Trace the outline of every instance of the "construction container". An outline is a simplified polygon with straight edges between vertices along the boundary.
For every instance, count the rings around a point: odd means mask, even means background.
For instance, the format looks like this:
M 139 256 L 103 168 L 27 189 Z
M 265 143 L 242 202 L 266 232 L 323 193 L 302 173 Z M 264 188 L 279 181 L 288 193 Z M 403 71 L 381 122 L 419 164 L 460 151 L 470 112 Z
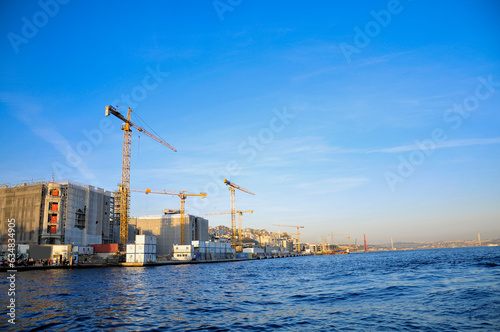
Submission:
M 135 247 L 135 253 L 138 254 L 144 254 L 146 249 L 146 245 L 144 244 L 136 244 Z
M 126 247 L 126 253 L 129 254 L 129 253 L 131 254 L 135 254 L 135 250 L 136 246 L 135 244 L 127 244 Z
M 191 245 L 174 245 L 174 252 L 191 252 L 193 250 L 193 246 Z
M 131 253 L 127 253 L 126 256 L 126 262 L 129 263 L 134 263 L 136 258 L 135 259 L 135 254 Z
M 94 254 L 94 248 L 90 246 L 73 246 L 72 251 L 73 253 L 77 253 L 77 252 L 81 255 L 90 255 Z
M 136 262 L 140 263 L 144 263 L 146 260 L 145 254 L 136 254 L 135 257 Z
M 138 244 L 142 244 L 142 245 L 146 244 L 146 236 L 144 235 L 136 235 L 135 239 L 135 243 L 136 245 Z
M 119 245 L 118 243 L 114 243 L 112 244 L 92 244 L 89 246 L 93 247 L 93 253 L 118 253 L 119 251 Z
M 194 255 L 192 253 L 188 253 L 186 252 L 184 253 L 174 253 L 172 260 L 181 261 L 188 261 L 192 260 Z
M 260 248 L 244 248 L 243 251 L 245 253 L 262 253 L 262 254 L 264 253 L 264 249 Z
M 155 245 L 150 245 L 151 247 L 150 253 L 155 254 L 156 256 L 157 250 L 157 246 Z

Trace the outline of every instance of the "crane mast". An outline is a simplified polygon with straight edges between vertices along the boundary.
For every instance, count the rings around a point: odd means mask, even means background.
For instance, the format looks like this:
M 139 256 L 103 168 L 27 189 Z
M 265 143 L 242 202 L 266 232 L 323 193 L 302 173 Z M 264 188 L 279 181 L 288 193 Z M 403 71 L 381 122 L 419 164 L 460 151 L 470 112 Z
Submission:
M 121 183 L 119 187 L 120 197 L 120 243 L 125 245 L 128 240 L 129 209 L 130 187 L 130 175 L 131 153 L 131 139 L 132 141 L 131 127 L 132 127 L 157 141 L 158 142 L 176 152 L 177 150 L 162 140 L 158 138 L 139 126 L 135 124 L 131 121 L 131 107 L 128 108 L 127 117 L 125 117 L 112 106 L 106 106 L 105 111 L 105 115 L 108 116 L 111 114 L 115 116 L 124 122 L 121 128 L 124 132 L 123 139 L 123 146 L 122 169 Z
M 122 125 L 123 135 L 123 147 L 122 170 L 122 175 L 120 188 L 120 243 L 125 244 L 128 240 L 129 207 L 130 179 L 131 148 L 131 140 L 132 136 L 130 126 L 131 108 L 128 108 L 127 117 L 128 122 L 126 122 Z
M 248 210 L 244 211 L 240 210 L 238 210 L 234 212 L 237 213 L 239 217 L 239 221 L 238 238 L 238 245 L 241 246 L 242 246 L 242 214 L 245 213 L 253 213 L 253 210 Z M 229 214 L 233 213 L 230 211 L 226 211 L 228 212 L 222 212 L 206 213 L 206 215 L 216 215 Z
M 235 191 L 233 187 L 230 187 L 231 201 L 231 239 L 232 247 L 235 248 L 236 248 L 236 237 L 235 218 Z
M 333 234 L 332 232 L 332 238 L 333 240 L 333 235 L 338 236 L 342 236 L 346 238 L 347 240 L 348 238 L 348 248 L 350 251 L 350 242 L 351 236 L 350 238 L 349 234 Z
M 231 195 L 231 239 L 232 247 L 236 249 L 236 235 L 235 216 L 236 211 L 235 208 L 235 189 L 245 192 L 252 195 L 256 195 L 255 194 L 231 182 L 224 178 L 224 182 L 228 187 L 230 191 Z
M 297 235 L 297 252 L 301 253 L 300 252 L 300 242 L 299 238 L 300 234 L 299 230 L 300 228 L 304 228 L 304 226 L 285 225 L 274 224 L 272 224 L 276 226 L 287 227 L 293 227 L 297 229 L 297 233 L 292 235 Z

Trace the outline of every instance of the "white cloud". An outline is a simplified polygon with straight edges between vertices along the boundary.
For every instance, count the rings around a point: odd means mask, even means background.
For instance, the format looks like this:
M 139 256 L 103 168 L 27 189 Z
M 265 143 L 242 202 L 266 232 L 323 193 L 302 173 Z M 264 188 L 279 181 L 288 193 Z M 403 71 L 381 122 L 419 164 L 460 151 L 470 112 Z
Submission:
M 348 177 L 344 178 L 331 178 L 319 181 L 301 183 L 297 185 L 298 188 L 304 190 L 310 190 L 311 194 L 318 195 L 337 192 L 346 190 L 364 185 L 370 181 L 370 180 L 364 177 Z
M 55 149 L 61 153 L 64 157 L 69 158 L 70 155 L 77 156 L 77 160 L 72 164 L 80 173 L 86 179 L 91 180 L 94 184 L 99 185 L 96 177 L 89 169 L 83 158 L 75 152 L 70 143 L 63 135 L 58 132 L 57 128 L 43 117 L 43 108 L 40 102 L 29 97 L 13 93 L 4 93 L 6 92 L 0 94 L 0 98 L 1 102 L 17 107 L 20 110 L 14 114 L 17 118 L 25 124 L 33 133 L 52 145 Z
M 472 139 L 454 140 L 438 143 L 428 147 L 420 146 L 416 144 L 412 145 L 399 146 L 395 147 L 378 149 L 369 151 L 370 153 L 374 152 L 387 153 L 397 153 L 410 151 L 421 150 L 430 150 L 444 148 L 460 147 L 480 145 L 500 144 L 500 138 L 492 138 L 490 139 Z

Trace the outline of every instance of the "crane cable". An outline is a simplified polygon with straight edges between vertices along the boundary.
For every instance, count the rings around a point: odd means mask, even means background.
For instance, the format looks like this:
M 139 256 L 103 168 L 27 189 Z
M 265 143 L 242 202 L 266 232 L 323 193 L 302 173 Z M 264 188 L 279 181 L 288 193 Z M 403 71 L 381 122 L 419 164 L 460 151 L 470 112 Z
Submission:
M 147 126 L 152 132 L 154 132 L 161 140 L 166 141 L 152 128 L 143 120 L 142 119 L 137 113 L 138 112 L 133 111 L 134 116 L 136 116 L 139 120 L 143 126 Z

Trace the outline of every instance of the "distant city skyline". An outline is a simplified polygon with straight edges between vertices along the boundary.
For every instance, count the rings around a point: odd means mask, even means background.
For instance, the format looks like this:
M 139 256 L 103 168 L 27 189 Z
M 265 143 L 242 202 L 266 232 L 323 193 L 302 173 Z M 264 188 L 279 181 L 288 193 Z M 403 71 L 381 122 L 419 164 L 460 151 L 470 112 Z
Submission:
M 186 212 L 209 219 L 210 226 L 230 225 L 230 215 L 205 216 L 210 212 L 230 210 L 230 194 L 222 180 L 227 179 L 255 193 L 255 196 L 236 191 L 236 209 L 255 211 L 243 217 L 243 226 L 277 232 L 277 224 L 302 225 L 301 242 L 318 243 L 330 233 L 348 234 L 362 244 L 363 233 L 372 244 L 395 242 L 465 240 L 500 238 L 500 39 L 499 4 L 495 1 L 463 2 L 398 1 L 342 2 L 289 2 L 285 5 L 260 1 L 186 3 L 174 1 L 82 3 L 51 0 L 38 2 L 3 1 L 0 9 L 1 25 L 0 107 L 2 116 L 0 182 L 16 184 L 31 179 L 70 180 L 114 191 L 121 180 L 122 142 L 121 120 L 103 115 L 106 105 L 118 106 L 123 115 L 130 106 L 134 112 L 131 120 L 153 132 L 179 151 L 175 153 L 141 133 L 132 132 L 131 187 L 207 192 L 207 198 L 187 198 Z M 161 214 L 164 208 L 179 209 L 178 196 L 131 194 L 131 217 Z

